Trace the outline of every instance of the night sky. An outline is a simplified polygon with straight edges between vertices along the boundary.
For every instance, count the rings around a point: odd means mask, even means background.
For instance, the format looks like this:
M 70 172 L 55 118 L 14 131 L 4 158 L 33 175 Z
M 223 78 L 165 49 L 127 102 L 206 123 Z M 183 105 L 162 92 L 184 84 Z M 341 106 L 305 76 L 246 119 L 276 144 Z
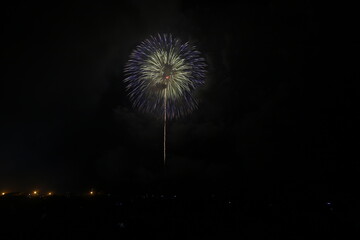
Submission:
M 360 170 L 359 160 L 354 153 L 359 141 L 352 140 L 359 108 L 354 106 L 352 98 L 358 91 L 344 80 L 359 78 L 358 72 L 339 69 L 342 65 L 349 69 L 357 66 L 339 55 L 350 50 L 351 40 L 340 48 L 334 40 L 339 35 L 334 33 L 341 26 L 326 21 L 323 6 L 314 6 L 311 1 L 278 3 L 226 3 L 215 1 L 197 3 L 191 0 L 175 1 L 142 1 L 138 0 L 107 3 L 39 4 L 29 1 L 9 3 L 2 6 L 2 64 L 0 96 L 0 190 L 13 191 L 28 191 L 35 188 L 66 192 L 81 192 L 93 188 L 107 192 L 132 192 L 168 190 L 174 191 L 217 192 L 240 194 L 245 191 L 257 194 L 274 194 L 284 192 L 297 192 L 332 196 L 351 193 L 356 184 Z M 171 33 L 185 41 L 192 41 L 203 54 L 209 67 L 205 87 L 199 90 L 200 103 L 198 110 L 179 120 L 172 120 L 168 126 L 167 166 L 164 171 L 162 155 L 162 122 L 151 115 L 140 113 L 133 108 L 126 94 L 123 69 L 131 51 L 148 36 L 157 33 Z

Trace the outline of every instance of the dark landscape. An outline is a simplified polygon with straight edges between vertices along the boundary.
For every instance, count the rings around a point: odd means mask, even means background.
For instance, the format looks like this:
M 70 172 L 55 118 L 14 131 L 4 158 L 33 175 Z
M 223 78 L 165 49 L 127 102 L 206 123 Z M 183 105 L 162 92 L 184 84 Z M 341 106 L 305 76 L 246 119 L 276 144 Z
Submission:
M 2 45 L 0 85 L 0 240 L 57 239 L 282 239 L 290 240 L 307 239 L 359 239 L 360 217 L 359 104 L 359 87 L 359 42 L 357 38 L 357 9 L 340 2 L 333 6 L 312 1 L 257 2 L 253 1 L 205 1 L 181 0 L 167 1 L 123 0 L 125 1 L 71 2 L 4 1 L 1 6 Z M 143 41 L 156 34 L 171 34 L 180 40 L 194 45 L 203 59 L 205 69 L 204 84 L 191 94 L 198 100 L 196 109 L 184 108 L 189 113 L 166 121 L 166 163 L 163 156 L 163 118 L 150 112 L 142 113 L 133 103 L 126 84 L 124 70 L 133 50 Z M 154 86 L 154 92 L 166 89 L 175 75 L 173 65 L 165 64 L 164 81 Z M 188 71 L 195 72 L 198 61 L 192 61 Z M 143 98 L 146 105 L 150 98 Z

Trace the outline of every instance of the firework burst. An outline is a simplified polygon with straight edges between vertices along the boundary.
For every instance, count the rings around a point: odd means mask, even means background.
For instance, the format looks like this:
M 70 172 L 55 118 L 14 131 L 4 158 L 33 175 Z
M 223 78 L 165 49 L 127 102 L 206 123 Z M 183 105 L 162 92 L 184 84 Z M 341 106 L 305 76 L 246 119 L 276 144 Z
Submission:
M 140 111 L 154 113 L 158 116 L 162 116 L 165 110 L 165 104 L 167 119 L 178 118 L 191 112 L 197 108 L 197 100 L 195 99 L 194 92 L 198 87 L 204 84 L 205 74 L 205 60 L 200 56 L 200 52 L 192 45 L 189 42 L 183 43 L 178 39 L 169 34 L 159 35 L 151 37 L 140 44 L 136 48 L 131 54 L 125 69 L 126 78 L 125 81 L 130 98 L 135 108 L 139 109 Z
M 163 116 L 164 122 L 164 164 L 166 159 L 166 123 L 167 119 L 178 118 L 191 112 L 197 108 L 197 101 L 194 95 L 195 90 L 200 86 L 204 84 L 206 69 L 205 59 L 200 56 L 200 52 L 192 45 L 188 42 L 183 43 L 178 39 L 166 34 L 162 35 L 158 34 L 156 37 L 152 36 L 138 45 L 132 53 L 125 67 L 125 81 L 130 98 L 135 108 L 137 108 L 141 111 L 154 113 L 158 116 Z

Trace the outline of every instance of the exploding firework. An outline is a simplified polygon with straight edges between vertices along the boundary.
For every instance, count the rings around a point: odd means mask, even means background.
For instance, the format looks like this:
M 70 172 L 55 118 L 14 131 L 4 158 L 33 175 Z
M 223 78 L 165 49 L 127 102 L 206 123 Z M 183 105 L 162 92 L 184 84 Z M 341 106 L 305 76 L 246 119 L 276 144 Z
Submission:
M 139 109 L 140 111 L 153 113 L 158 116 L 163 116 L 164 120 L 164 163 L 166 158 L 165 152 L 166 138 L 166 120 L 181 117 L 191 112 L 198 107 L 197 101 L 194 95 L 196 89 L 200 86 L 204 84 L 206 71 L 206 64 L 200 53 L 193 45 L 188 42 L 183 43 L 178 39 L 166 34 L 162 35 L 158 34 L 156 37 L 152 36 L 138 45 L 132 53 L 125 67 L 125 81 L 128 93 L 134 107 Z
M 126 77 L 125 81 L 130 98 L 135 108 L 137 108 L 141 111 L 154 113 L 158 116 L 162 116 L 165 110 L 166 104 L 166 114 L 168 119 L 177 118 L 187 114 L 197 108 L 197 102 L 194 96 L 194 91 L 200 86 L 204 84 L 205 74 L 205 61 L 195 47 L 188 42 L 184 43 L 170 35 L 165 34 L 163 35 L 152 36 L 137 46 L 130 56 L 130 58 L 125 68 Z

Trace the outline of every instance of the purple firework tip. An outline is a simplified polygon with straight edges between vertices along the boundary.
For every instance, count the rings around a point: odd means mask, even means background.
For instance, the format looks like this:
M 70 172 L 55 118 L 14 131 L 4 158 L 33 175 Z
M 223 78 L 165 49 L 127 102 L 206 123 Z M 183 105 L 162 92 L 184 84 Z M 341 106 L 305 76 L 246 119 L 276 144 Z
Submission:
M 166 110 L 167 119 L 178 118 L 191 112 L 197 108 L 197 101 L 194 95 L 195 90 L 205 82 L 206 66 L 205 60 L 192 44 L 188 42 L 182 43 L 179 39 L 175 38 L 170 34 L 156 35 L 158 36 L 151 36 L 136 47 L 130 56 L 124 71 L 126 77 L 124 81 L 131 101 L 134 107 L 141 111 L 154 113 L 161 117 Z

